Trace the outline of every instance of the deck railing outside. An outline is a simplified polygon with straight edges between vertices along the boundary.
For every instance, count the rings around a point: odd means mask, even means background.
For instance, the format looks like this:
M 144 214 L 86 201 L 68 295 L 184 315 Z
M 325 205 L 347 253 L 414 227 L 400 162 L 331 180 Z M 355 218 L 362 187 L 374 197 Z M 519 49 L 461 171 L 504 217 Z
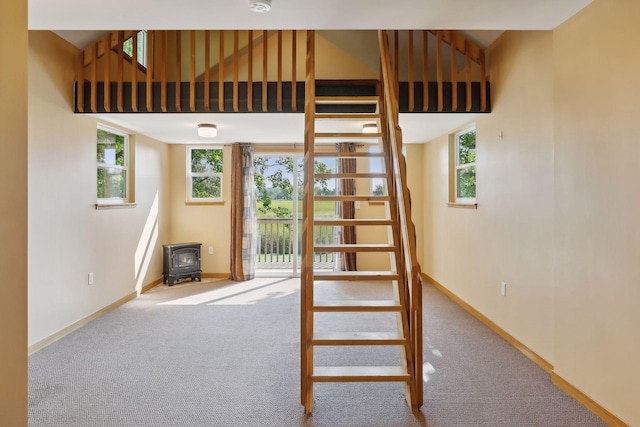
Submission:
M 257 218 L 259 238 L 256 262 L 257 269 L 284 269 L 293 267 L 295 249 L 294 244 L 293 218 Z M 321 244 L 330 244 L 334 242 L 334 226 L 315 226 L 315 234 L 316 243 Z M 334 265 L 334 254 L 330 252 L 315 253 L 314 264 L 317 269 L 333 269 Z M 298 252 L 298 259 L 301 259 L 301 238 L 299 235 L 297 244 Z M 298 220 L 298 228 L 301 229 L 302 220 Z

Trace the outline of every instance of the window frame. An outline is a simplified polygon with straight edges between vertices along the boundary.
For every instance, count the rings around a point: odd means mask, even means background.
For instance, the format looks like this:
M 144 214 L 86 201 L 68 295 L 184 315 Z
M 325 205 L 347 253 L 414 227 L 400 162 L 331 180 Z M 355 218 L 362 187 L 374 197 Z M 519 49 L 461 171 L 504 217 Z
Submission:
M 137 42 L 138 46 L 137 53 L 137 64 L 145 69 L 147 68 L 147 60 L 148 38 L 149 37 L 148 30 L 141 30 L 136 32 L 137 36 Z M 121 47 L 122 53 L 128 57 L 133 64 L 133 59 L 132 54 L 129 54 L 125 49 L 125 44 L 131 40 L 132 45 L 133 43 L 133 35 L 124 40 Z
M 460 136 L 467 134 L 473 131 L 477 135 L 475 123 L 460 130 L 453 135 L 453 151 L 454 159 L 452 167 L 453 181 L 452 179 L 453 187 L 453 201 L 457 204 L 476 204 L 477 196 L 477 175 L 473 178 L 476 185 L 476 192 L 475 197 L 458 197 L 458 171 L 465 169 L 474 168 L 477 174 L 477 166 L 476 168 L 477 159 L 473 162 L 461 164 L 460 161 L 460 151 L 459 146 L 460 140 Z M 476 157 L 477 155 L 477 145 L 476 147 Z
M 186 194 L 186 203 L 215 203 L 224 201 L 224 147 L 220 145 L 194 145 L 186 147 Z M 221 150 L 223 155 L 222 172 L 211 172 L 195 173 L 191 171 L 192 150 L 203 150 Z M 197 198 L 193 197 L 193 182 L 192 178 L 199 176 L 220 177 L 220 196 L 211 198 Z
M 130 152 L 130 146 L 131 136 L 125 132 L 119 130 L 99 123 L 96 128 L 96 195 L 97 205 L 113 205 L 130 203 L 131 195 L 131 190 L 130 185 L 131 181 Z M 124 138 L 123 157 L 124 155 L 124 165 L 114 165 L 106 163 L 101 163 L 97 161 L 97 152 L 98 140 L 97 135 L 98 129 L 114 135 L 120 136 Z M 99 169 L 114 169 L 114 168 L 125 172 L 125 176 L 124 191 L 125 193 L 123 198 L 118 197 L 100 198 L 97 193 L 97 173 Z

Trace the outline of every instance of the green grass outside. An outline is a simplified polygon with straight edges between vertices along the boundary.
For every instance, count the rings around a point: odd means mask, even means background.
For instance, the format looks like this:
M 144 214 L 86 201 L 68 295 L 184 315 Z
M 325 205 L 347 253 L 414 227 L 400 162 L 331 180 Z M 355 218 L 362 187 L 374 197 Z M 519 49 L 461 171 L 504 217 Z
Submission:
M 335 201 L 315 201 L 315 216 L 325 218 L 335 216 Z M 288 209 L 293 212 L 293 200 L 272 200 L 271 206 L 274 208 L 283 207 Z M 264 214 L 258 210 L 257 214 L 258 218 L 276 218 L 275 214 L 271 212 Z M 302 202 L 299 202 L 299 217 L 302 218 Z M 262 202 L 257 202 L 257 208 L 262 207 Z

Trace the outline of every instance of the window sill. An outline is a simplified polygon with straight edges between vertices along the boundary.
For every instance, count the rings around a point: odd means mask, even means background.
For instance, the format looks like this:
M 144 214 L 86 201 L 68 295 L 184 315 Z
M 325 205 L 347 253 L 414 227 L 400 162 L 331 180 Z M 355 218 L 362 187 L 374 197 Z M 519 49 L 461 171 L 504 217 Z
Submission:
M 221 206 L 225 204 L 225 202 L 223 201 L 201 201 L 203 202 L 197 201 L 186 201 L 185 204 L 187 206 Z
M 117 209 L 121 209 L 134 208 L 136 207 L 136 203 L 97 203 L 95 204 L 95 208 L 96 210 Z
M 456 208 L 471 209 L 477 209 L 478 204 L 476 203 L 460 203 L 450 202 L 446 204 L 448 205 L 448 207 Z

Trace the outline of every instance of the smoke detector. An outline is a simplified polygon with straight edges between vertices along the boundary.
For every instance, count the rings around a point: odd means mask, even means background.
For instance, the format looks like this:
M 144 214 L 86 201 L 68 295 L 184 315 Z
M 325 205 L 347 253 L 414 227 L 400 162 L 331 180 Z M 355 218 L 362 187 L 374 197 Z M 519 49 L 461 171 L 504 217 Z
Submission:
M 271 0 L 249 0 L 249 8 L 253 11 L 259 13 L 265 13 L 270 11 L 271 9 Z

